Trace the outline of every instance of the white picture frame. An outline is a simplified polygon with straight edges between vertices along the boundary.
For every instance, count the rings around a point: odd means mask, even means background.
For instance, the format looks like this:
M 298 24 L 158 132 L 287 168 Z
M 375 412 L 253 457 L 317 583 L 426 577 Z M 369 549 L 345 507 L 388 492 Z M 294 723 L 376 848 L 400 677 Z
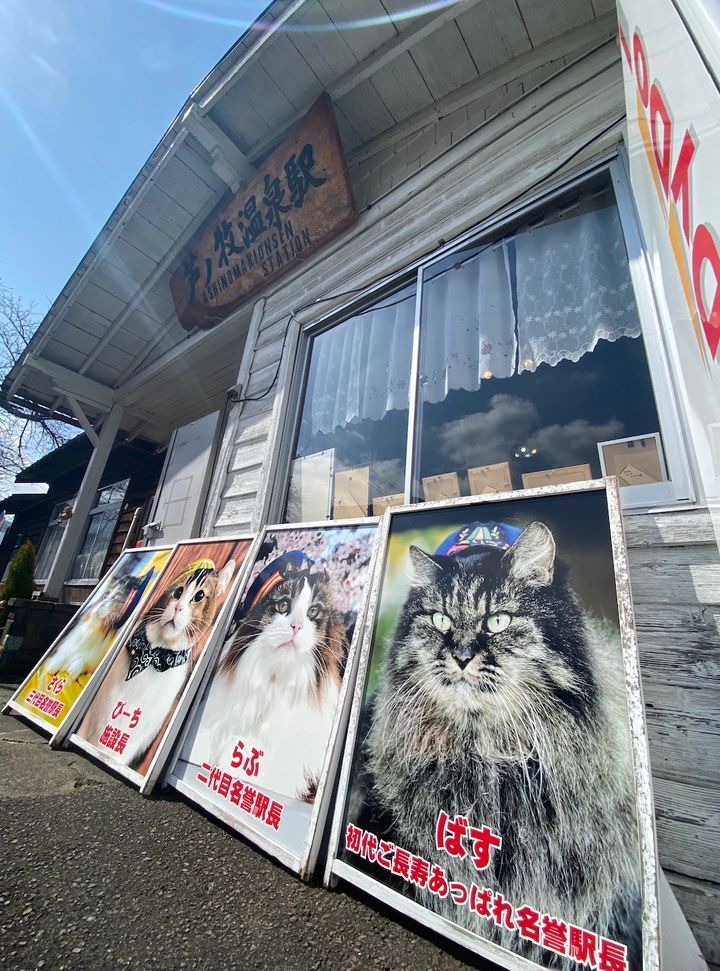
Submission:
M 219 662 L 223 645 L 219 644 L 187 716 L 162 783 L 174 789 L 276 859 L 303 879 L 309 879 L 314 872 L 329 810 L 349 713 L 349 705 L 355 683 L 360 640 L 366 614 L 367 594 L 377 559 L 379 523 L 378 517 L 368 517 L 361 519 L 336 520 L 310 523 L 267 526 L 255 548 L 255 557 L 269 536 L 302 532 L 344 530 L 373 530 L 363 594 L 359 601 L 334 718 L 330 727 L 317 788 L 309 816 L 303 818 L 304 833 L 298 838 L 293 834 L 266 832 L 257 824 L 250 824 L 250 816 L 234 810 L 228 801 L 215 798 L 208 788 L 197 785 L 198 765 L 183 759 L 185 744 L 196 731 L 195 717 L 200 725 L 215 669 Z M 254 559 L 242 585 L 236 589 L 229 616 L 233 618 L 247 592 L 253 576 Z

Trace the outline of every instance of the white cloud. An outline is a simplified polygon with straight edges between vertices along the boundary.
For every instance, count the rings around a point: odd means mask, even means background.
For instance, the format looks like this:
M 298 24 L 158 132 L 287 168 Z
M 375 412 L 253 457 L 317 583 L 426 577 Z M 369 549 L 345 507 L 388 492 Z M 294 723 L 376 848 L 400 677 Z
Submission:
M 507 460 L 514 445 L 524 441 L 538 422 L 538 413 L 534 404 L 528 400 L 506 394 L 496 394 L 491 397 L 489 410 L 475 413 L 445 424 L 439 433 L 439 449 L 452 468 L 474 467 L 480 461 L 485 465 Z
M 597 442 L 624 437 L 624 424 L 618 420 L 610 420 L 601 424 L 593 424 L 583 419 L 577 419 L 565 425 L 551 425 L 541 428 L 532 435 L 532 443 L 538 450 L 539 455 L 546 459 L 548 467 L 562 467 L 575 464 L 582 459 L 579 457 L 590 453 L 597 455 Z

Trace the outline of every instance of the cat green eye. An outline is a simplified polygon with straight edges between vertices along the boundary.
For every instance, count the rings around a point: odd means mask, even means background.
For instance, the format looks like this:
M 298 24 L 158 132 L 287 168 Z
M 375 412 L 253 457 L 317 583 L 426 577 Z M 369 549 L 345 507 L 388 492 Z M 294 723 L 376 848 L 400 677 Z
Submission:
M 307 614 L 308 618 L 312 620 L 316 619 L 320 616 L 321 612 L 321 608 L 315 605 L 313 605 L 308 609 Z
M 488 616 L 486 622 L 487 629 L 490 634 L 495 634 L 500 633 L 506 630 L 510 624 L 512 619 L 511 615 L 505 612 L 499 612 L 499 613 Z
M 276 611 L 279 613 L 284 614 L 288 613 L 290 605 L 290 601 L 286 598 L 283 598 L 276 603 Z
M 449 617 L 439 611 L 432 614 L 432 622 L 436 629 L 443 633 L 449 631 L 452 626 L 452 623 Z

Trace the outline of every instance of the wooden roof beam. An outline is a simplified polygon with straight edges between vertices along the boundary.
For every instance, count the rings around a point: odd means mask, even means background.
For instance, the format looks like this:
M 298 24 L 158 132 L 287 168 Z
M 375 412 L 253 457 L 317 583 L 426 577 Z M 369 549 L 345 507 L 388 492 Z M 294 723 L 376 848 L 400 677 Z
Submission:
M 326 89 L 334 102 L 371 77 L 379 70 L 435 32 L 449 21 L 454 19 L 485 0 L 460 0 L 453 5 L 445 7 L 436 13 L 427 15 L 383 44 L 360 63 L 353 67 Z M 282 139 L 298 117 L 302 117 L 310 108 L 315 99 L 313 98 L 297 112 L 293 119 L 282 132 L 275 132 L 254 146 L 250 157 L 253 161 L 264 156 L 271 147 Z
M 109 387 L 69 369 L 62 365 L 31 355 L 27 355 L 23 362 L 25 367 L 43 374 L 51 380 L 56 391 L 66 397 L 69 395 L 78 401 L 104 412 L 109 412 L 114 402 L 114 393 Z
M 211 118 L 203 114 L 196 104 L 191 104 L 181 122 L 211 155 L 213 172 L 234 192 L 254 175 L 256 170 L 249 160 L 235 144 Z

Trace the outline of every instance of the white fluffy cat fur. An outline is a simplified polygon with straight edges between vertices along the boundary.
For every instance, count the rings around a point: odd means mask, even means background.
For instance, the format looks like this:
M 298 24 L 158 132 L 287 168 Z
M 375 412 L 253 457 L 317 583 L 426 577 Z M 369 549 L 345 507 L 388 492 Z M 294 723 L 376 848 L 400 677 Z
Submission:
M 106 591 L 96 604 L 90 606 L 80 614 L 56 651 L 51 654 L 44 663 L 44 669 L 49 676 L 64 672 L 71 680 L 77 680 L 84 674 L 92 674 L 112 644 L 131 599 L 135 596 L 139 583 L 134 577 L 123 577 L 112 580 Z
M 253 746 L 263 752 L 255 781 L 261 788 L 307 801 L 314 796 L 338 702 L 340 686 L 340 665 L 346 644 L 341 622 L 331 607 L 327 575 L 311 576 L 290 569 L 282 583 L 258 606 L 253 607 L 226 648 L 214 676 L 188 758 L 197 763 L 207 761 L 237 776 L 240 768 L 231 764 L 234 747 L 240 739 L 248 756 Z

